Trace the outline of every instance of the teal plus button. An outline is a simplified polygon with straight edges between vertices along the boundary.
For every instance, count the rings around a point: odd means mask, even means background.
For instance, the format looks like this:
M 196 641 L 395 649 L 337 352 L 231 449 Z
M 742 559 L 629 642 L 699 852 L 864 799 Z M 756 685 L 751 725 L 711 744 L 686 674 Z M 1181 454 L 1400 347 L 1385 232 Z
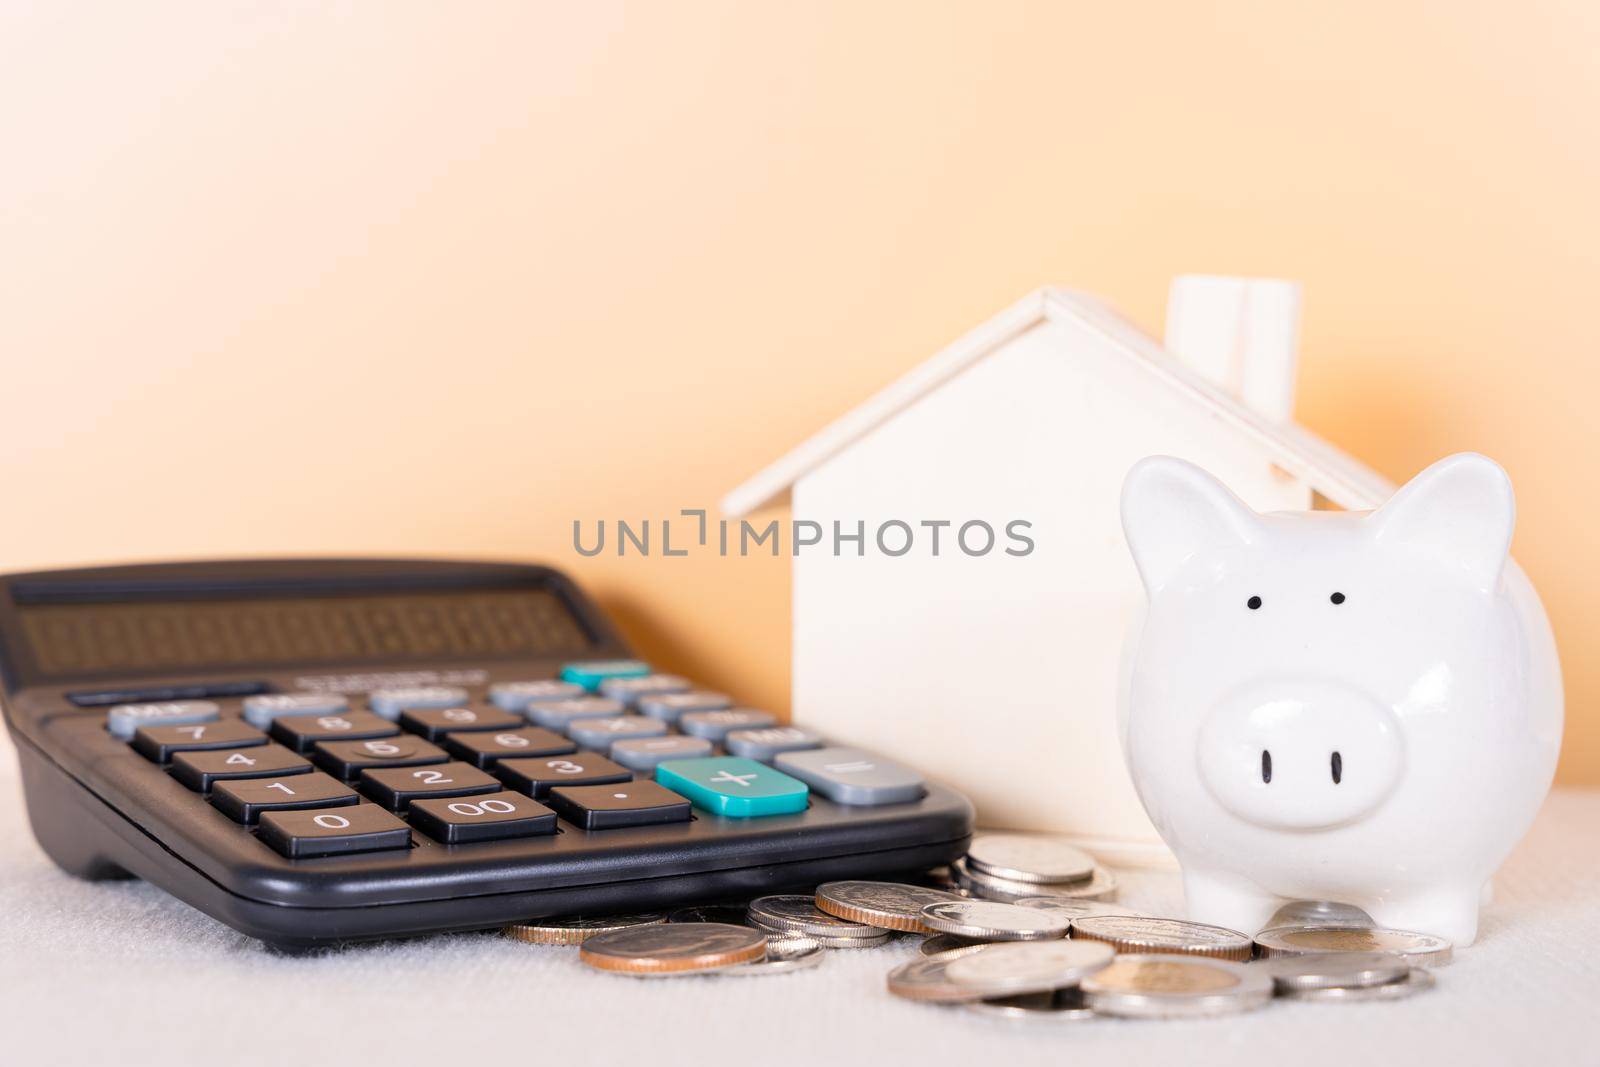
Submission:
M 753 817 L 800 812 L 807 808 L 808 787 L 799 780 L 753 760 L 735 757 L 709 757 L 703 758 L 664 761 L 657 765 L 655 775 L 659 784 L 687 798 L 697 807 L 712 813 L 733 817 Z
M 605 679 L 642 677 L 651 674 L 651 669 L 646 663 L 636 660 L 606 660 L 567 663 L 560 669 L 560 677 L 562 681 L 579 685 L 593 693 Z

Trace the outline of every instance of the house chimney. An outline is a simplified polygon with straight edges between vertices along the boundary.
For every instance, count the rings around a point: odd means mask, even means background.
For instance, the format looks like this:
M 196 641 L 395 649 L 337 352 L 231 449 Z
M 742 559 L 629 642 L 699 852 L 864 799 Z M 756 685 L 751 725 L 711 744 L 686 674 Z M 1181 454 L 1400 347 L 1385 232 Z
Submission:
M 1258 414 L 1276 423 L 1291 420 L 1297 356 L 1300 284 L 1278 279 L 1190 275 L 1175 278 L 1170 288 L 1165 337 L 1166 348 L 1193 369 Z

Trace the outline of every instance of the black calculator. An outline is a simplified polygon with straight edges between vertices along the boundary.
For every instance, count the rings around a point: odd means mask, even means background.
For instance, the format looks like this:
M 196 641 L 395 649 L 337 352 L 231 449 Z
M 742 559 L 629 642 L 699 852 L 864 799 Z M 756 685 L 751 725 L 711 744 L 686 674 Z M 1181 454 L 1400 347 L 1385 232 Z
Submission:
M 44 850 L 67 872 L 89 879 L 139 876 L 244 933 L 285 948 L 493 927 L 530 918 L 639 911 L 934 867 L 965 854 L 974 816 L 967 799 L 882 755 L 820 737 L 638 661 L 595 605 L 560 571 L 533 565 L 446 561 L 301 560 L 169 563 L 0 576 L 0 662 L 5 717 L 19 754 L 31 825 Z

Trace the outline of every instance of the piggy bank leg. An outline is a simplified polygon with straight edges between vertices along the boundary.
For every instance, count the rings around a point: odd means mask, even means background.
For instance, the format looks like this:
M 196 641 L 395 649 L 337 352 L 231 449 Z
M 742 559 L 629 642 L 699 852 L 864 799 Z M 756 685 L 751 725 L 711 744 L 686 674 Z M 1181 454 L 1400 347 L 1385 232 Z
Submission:
M 1382 902 L 1375 902 L 1368 910 L 1380 926 L 1432 934 L 1447 938 L 1458 948 L 1470 945 L 1476 937 L 1480 902 L 1484 887 L 1478 884 L 1444 887 Z
M 1282 902 L 1280 898 L 1237 876 L 1185 867 L 1183 877 L 1187 913 L 1190 920 L 1224 927 L 1253 935 L 1260 931 Z

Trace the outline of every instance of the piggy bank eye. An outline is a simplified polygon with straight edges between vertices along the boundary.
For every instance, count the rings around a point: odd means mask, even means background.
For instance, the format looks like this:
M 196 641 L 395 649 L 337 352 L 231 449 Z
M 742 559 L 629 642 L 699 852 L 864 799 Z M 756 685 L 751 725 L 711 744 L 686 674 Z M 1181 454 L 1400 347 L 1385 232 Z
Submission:
M 1251 596 L 1247 601 L 1247 607 L 1251 610 L 1258 610 L 1262 605 L 1262 599 L 1258 596 Z
M 1345 602 L 1346 598 L 1342 592 L 1335 592 L 1331 594 L 1330 599 L 1331 603 L 1335 605 L 1339 605 Z

